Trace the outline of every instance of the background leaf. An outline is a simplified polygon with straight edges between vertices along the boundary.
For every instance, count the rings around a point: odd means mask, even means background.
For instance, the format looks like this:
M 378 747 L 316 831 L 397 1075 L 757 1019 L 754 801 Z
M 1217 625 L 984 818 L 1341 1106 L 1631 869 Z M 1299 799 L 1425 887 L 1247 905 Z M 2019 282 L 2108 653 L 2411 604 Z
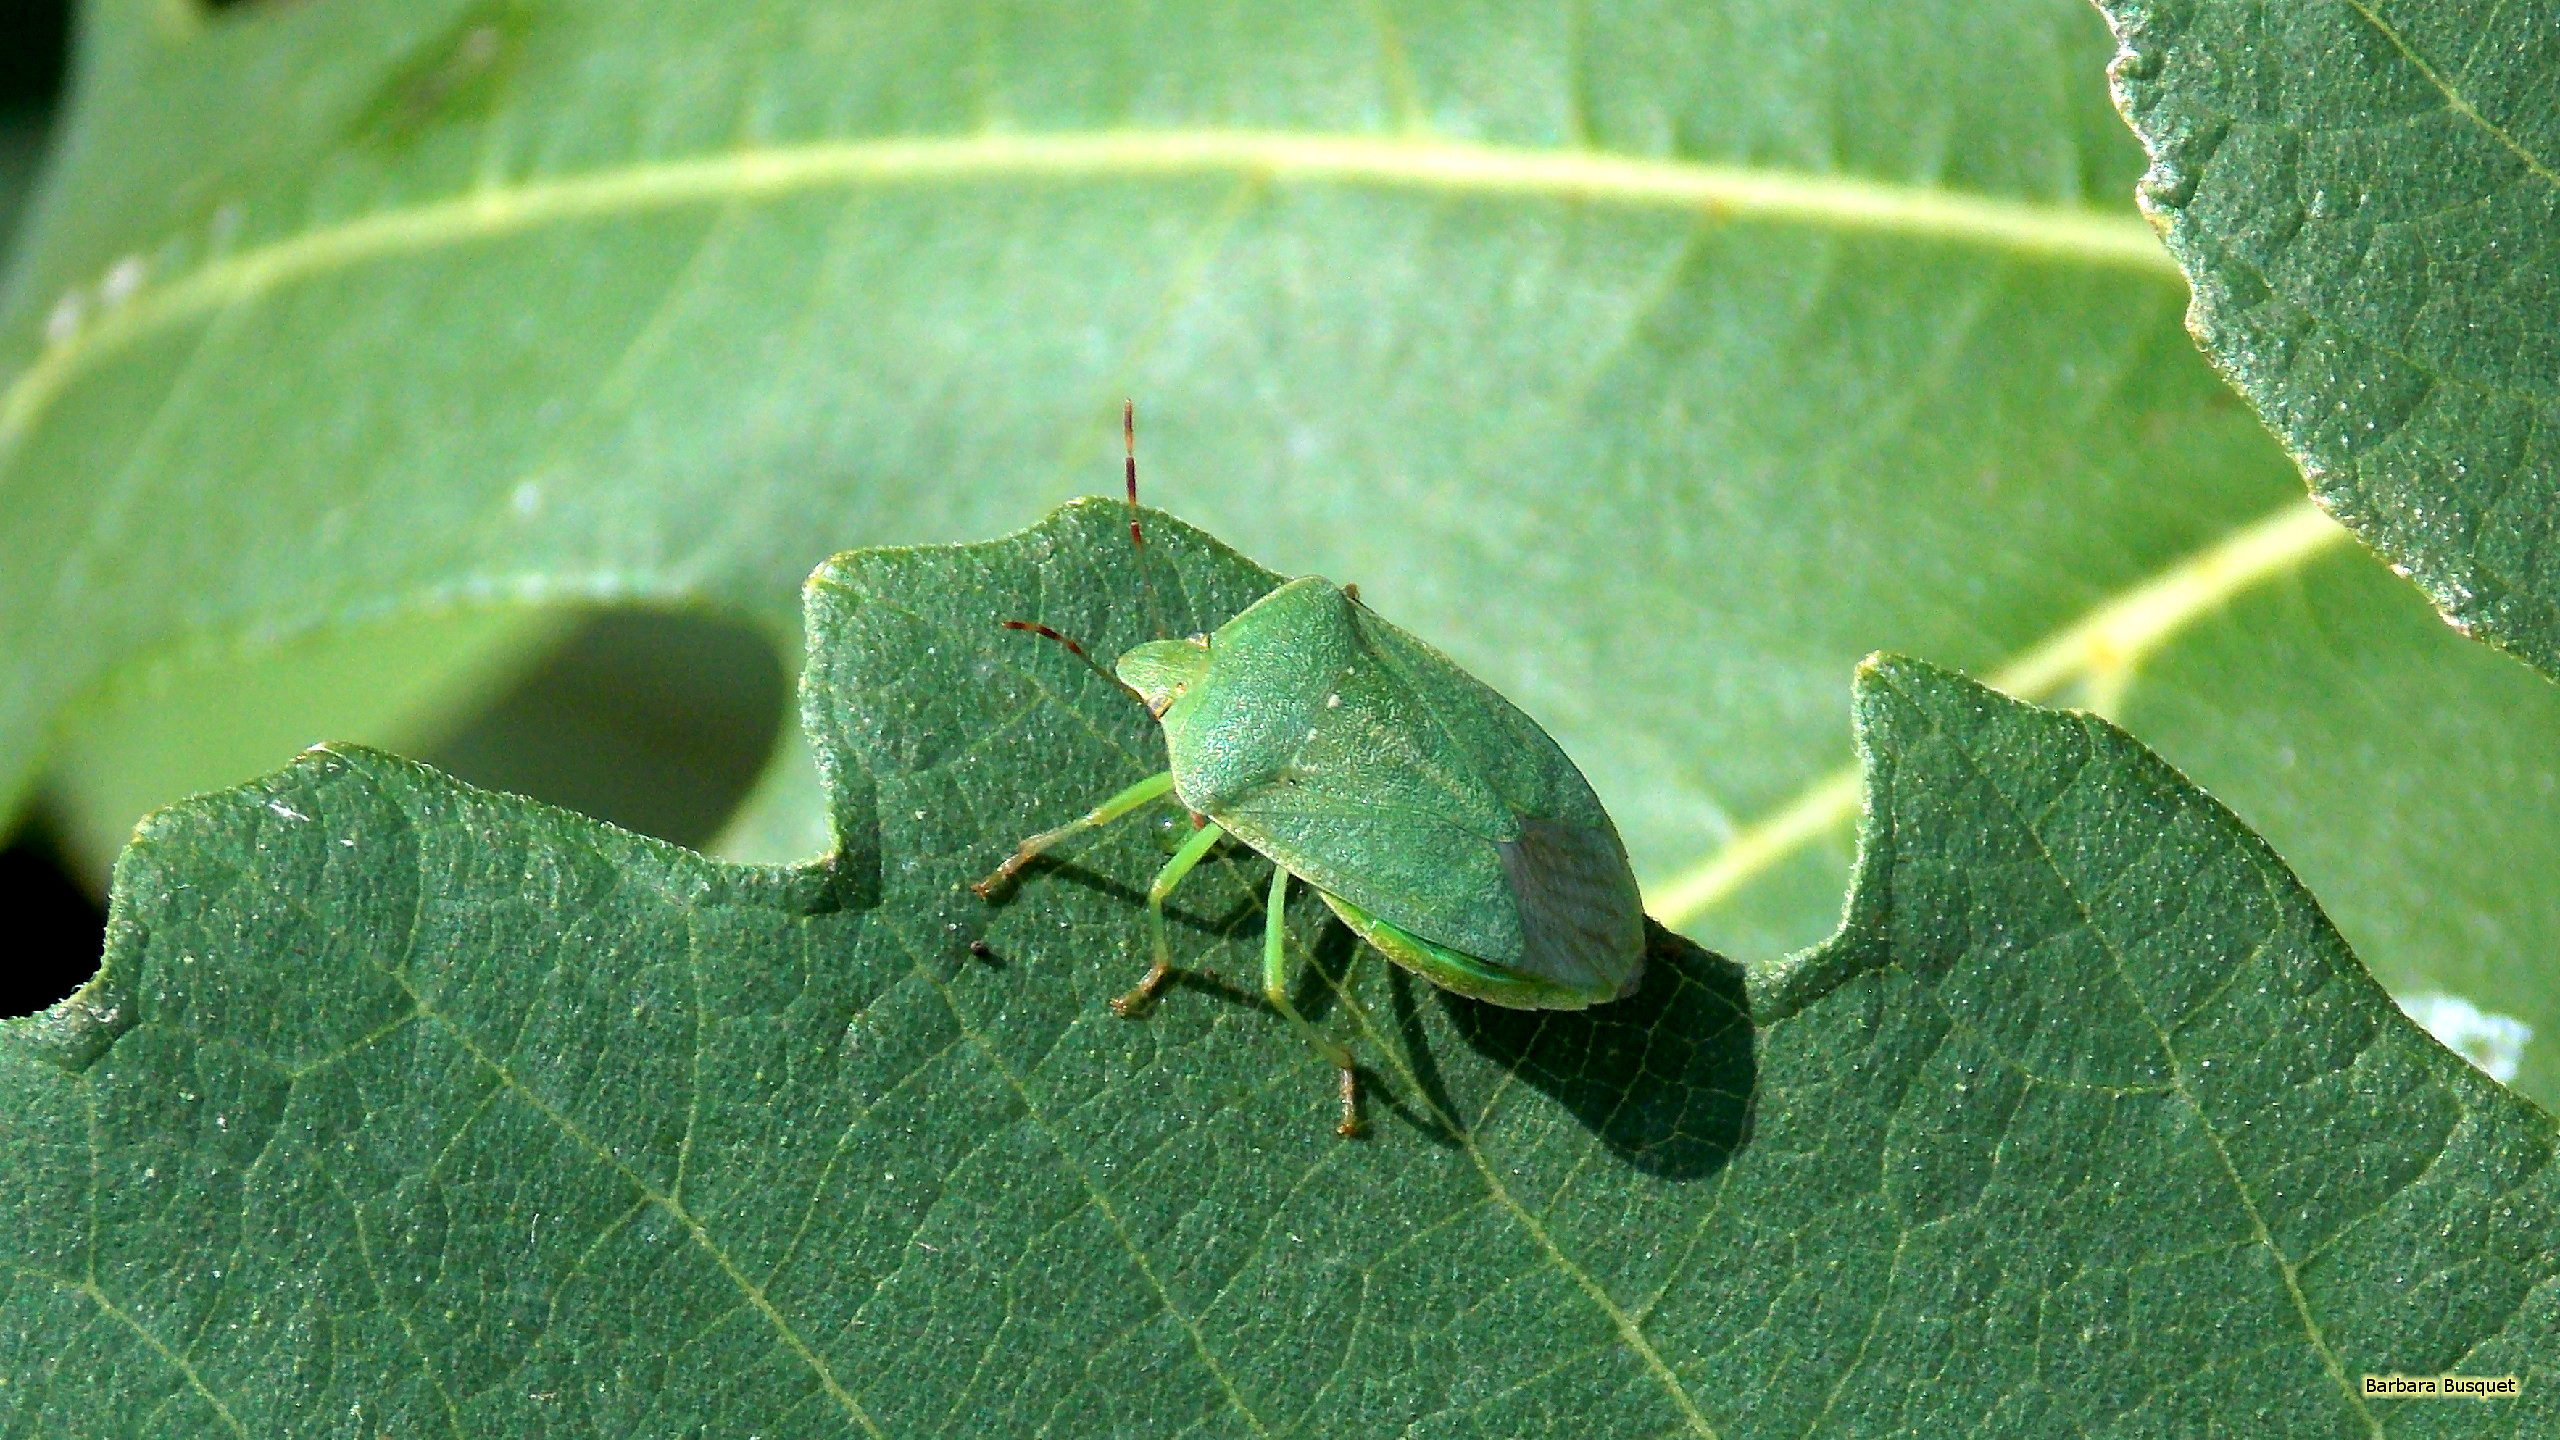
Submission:
M 527 612 L 592 603 L 730 615 L 795 653 L 790 594 L 834 548 L 993 534 L 1115 478 L 1117 402 L 1140 398 L 1152 493 L 1289 570 L 1350 578 L 1545 720 L 1589 766 L 1662 913 L 1732 954 L 1769 957 L 1818 940 L 1837 919 L 1855 803 L 1839 677 L 1885 646 L 2123 717 L 2271 835 L 2393 987 L 2450 991 L 2551 1034 L 2560 1023 L 2560 893 L 2509 881 L 2559 866 L 2560 702 L 2545 684 L 2459 642 L 2304 504 L 2296 471 L 2181 333 L 2184 283 L 2127 199 L 2142 162 L 2103 94 L 2104 26 L 2059 0 L 1680 6 L 1153 9 L 664 5 L 367 0 L 195 10 L 134 0 L 85 12 L 79 88 L 0 327 L 0 810 L 40 774 L 100 863 L 142 804 L 268 766 L 326 735 L 423 748 L 472 709 Z M 806 758 L 785 746 L 725 853 L 780 860 L 812 854 L 820 804 Z M 379 693 L 326 655 L 388 656 L 420 677 L 419 706 L 368 719 L 226 697 Z M 2536 1041 L 2516 1083 L 2560 1097 L 2560 1050 Z M 532 774 L 467 772 L 593 806 Z M 222 767 L 155 770 L 199 747 Z
M 2449 620 L 2555 674 L 2560 668 L 2560 454 L 2551 435 L 2560 409 L 2560 351 L 2548 319 L 2560 297 L 2560 124 L 2547 101 L 2560 66 L 2560 43 L 2533 13 L 2492 5 L 2333 0 L 2300 6 L 2100 0 L 2124 47 L 2112 71 L 2123 112 L 2152 154 L 2141 196 L 2196 288 L 2190 321 L 2199 339 L 2302 463 L 2317 498 L 2426 589 Z
M 847 834 L 836 863 L 789 871 L 726 866 L 367 752 L 316 752 L 268 782 L 163 812 L 122 863 L 109 969 L 75 1007 L 0 1031 L 0 1235 L 9 1236 L 0 1395 L 9 1428 L 53 1434 L 545 1433 L 1234 1434 L 2370 1433 L 2441 1425 L 2449 1409 L 2365 1405 L 2347 1387 L 2367 1370 L 2521 1375 L 2520 1399 L 2457 1409 L 2465 1433 L 2544 1434 L 2555 1413 L 2552 1122 L 2437 1047 L 2394 1010 L 2264 845 L 2150 754 L 2096 719 L 2030 710 L 1927 666 L 1874 665 L 1858 687 L 1872 809 L 1847 925 L 1827 947 L 1756 979 L 1661 932 L 1640 994 L 1580 1015 L 1504 1012 L 1446 996 L 1354 955 L 1311 898 L 1291 919 L 1327 975 L 1301 992 L 1372 1064 L 1372 1140 L 1332 1138 L 1328 1075 L 1234 977 L 1254 967 L 1261 865 L 1239 854 L 1205 868 L 1174 905 L 1194 978 L 1139 1024 L 1103 1004 L 1144 965 L 1140 888 L 1163 856 L 1139 832 L 1111 832 L 990 910 L 959 889 L 1022 832 L 1151 766 L 1147 717 L 1060 652 L 985 623 L 988 604 L 1074 625 L 1111 647 L 1150 631 L 1115 506 L 1094 504 L 999 544 L 843 556 L 812 584 L 809 720 Z M 1159 519 L 1150 591 L 1176 626 L 1220 619 L 1273 577 Z

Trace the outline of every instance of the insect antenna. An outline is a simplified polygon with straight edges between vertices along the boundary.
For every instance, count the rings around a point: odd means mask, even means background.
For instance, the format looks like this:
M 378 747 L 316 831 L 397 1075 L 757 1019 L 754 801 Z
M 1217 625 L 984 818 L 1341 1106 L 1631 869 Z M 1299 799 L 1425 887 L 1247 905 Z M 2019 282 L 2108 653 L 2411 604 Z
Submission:
M 1093 671 L 1145 705 L 1145 697 L 1134 687 L 1097 661 L 1080 643 L 1047 625 L 1036 622 L 1009 619 L 999 622 L 1003 628 L 1035 634 L 1060 644 Z
M 1145 543 L 1140 522 L 1137 467 L 1134 448 L 1134 399 L 1124 399 L 1123 415 L 1125 488 L 1129 513 L 1129 529 L 1142 588 L 1142 603 L 1159 639 L 1166 637 L 1153 598 L 1151 579 L 1146 564 Z

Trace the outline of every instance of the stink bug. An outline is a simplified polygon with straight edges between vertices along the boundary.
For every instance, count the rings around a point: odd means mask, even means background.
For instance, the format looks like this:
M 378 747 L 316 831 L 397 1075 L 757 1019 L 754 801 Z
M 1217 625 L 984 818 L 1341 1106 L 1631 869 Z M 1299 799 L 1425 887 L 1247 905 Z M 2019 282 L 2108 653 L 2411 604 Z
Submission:
M 1208 634 L 1138 643 L 1106 671 L 1076 642 L 1041 624 L 1010 619 L 1003 624 L 1057 641 L 1144 703 L 1166 736 L 1169 768 L 1118 793 L 1079 818 L 1030 838 L 972 890 L 985 899 L 1051 846 L 1171 796 L 1189 811 L 1192 828 L 1149 887 L 1153 967 L 1112 1009 L 1126 1017 L 1148 1005 L 1173 971 L 1163 906 L 1171 890 L 1228 834 L 1274 862 L 1265 929 L 1263 987 L 1270 1004 L 1340 1073 L 1341 1135 L 1358 1133 L 1356 1071 L 1350 1051 L 1309 1024 L 1286 996 L 1284 902 L 1291 877 L 1302 879 L 1363 939 L 1396 963 L 1446 989 L 1508 1008 L 1578 1009 L 1630 995 L 1643 975 L 1644 939 L 1640 895 L 1616 829 L 1582 774 L 1537 723 L 1435 649 L 1375 615 L 1350 588 L 1312 575 L 1284 583 Z M 1144 549 L 1137 514 L 1133 407 L 1123 407 L 1132 543 Z

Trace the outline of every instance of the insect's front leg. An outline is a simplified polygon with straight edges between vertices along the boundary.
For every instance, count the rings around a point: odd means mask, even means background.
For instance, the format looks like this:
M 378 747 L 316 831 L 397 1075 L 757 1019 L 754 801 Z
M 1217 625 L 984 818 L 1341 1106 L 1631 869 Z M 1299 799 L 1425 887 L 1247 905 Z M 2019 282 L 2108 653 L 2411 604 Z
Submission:
M 984 900 L 1045 850 L 1073 835 L 1120 819 L 1173 789 L 1173 776 L 1169 770 L 1133 784 L 1076 820 L 1021 841 L 1012 855 L 992 873 L 968 887 Z

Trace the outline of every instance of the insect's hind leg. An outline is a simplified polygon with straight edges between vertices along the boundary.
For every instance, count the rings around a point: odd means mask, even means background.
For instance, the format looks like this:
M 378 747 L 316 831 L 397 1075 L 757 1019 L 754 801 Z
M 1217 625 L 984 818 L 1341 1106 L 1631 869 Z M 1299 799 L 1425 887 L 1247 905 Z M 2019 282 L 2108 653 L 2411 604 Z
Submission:
M 1203 822 L 1165 864 L 1150 887 L 1148 898 L 1152 935 L 1153 966 L 1139 984 L 1110 1003 L 1117 1015 L 1131 1017 L 1143 1012 L 1173 972 L 1164 906 L 1167 896 L 1207 854 L 1226 832 L 1214 822 Z
M 1341 1114 L 1336 1133 L 1347 1138 L 1358 1135 L 1361 1129 L 1357 1105 L 1357 1071 L 1349 1049 L 1324 1037 L 1300 1014 L 1288 997 L 1285 958 L 1286 927 L 1285 904 L 1290 871 L 1276 864 L 1267 907 L 1263 976 L 1265 998 L 1315 1049 L 1322 1058 L 1339 1070 Z
M 1173 774 L 1168 770 L 1133 784 L 1077 819 L 1024 840 L 998 869 L 968 887 L 983 900 L 1015 875 L 1033 859 L 1052 846 L 1079 833 L 1116 821 L 1173 789 Z

